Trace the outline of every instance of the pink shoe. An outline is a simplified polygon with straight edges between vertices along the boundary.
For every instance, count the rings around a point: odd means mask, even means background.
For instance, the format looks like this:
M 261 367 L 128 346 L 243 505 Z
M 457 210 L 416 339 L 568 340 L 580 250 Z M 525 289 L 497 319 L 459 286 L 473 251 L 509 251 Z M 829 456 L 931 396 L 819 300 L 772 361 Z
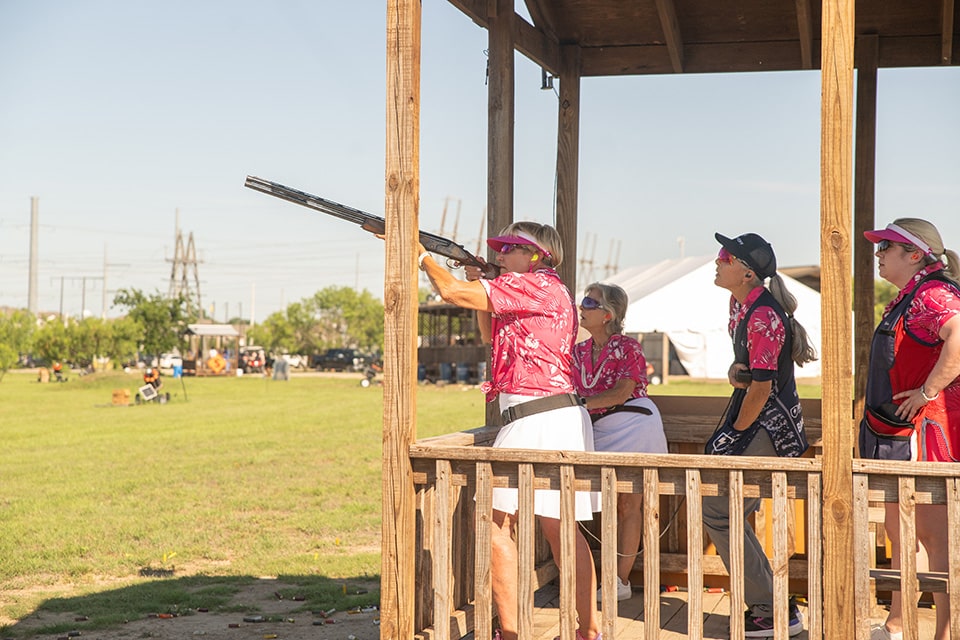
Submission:
M 579 630 L 576 630 L 576 640 L 585 640 L 585 639 L 582 635 Z M 594 640 L 602 640 L 602 633 L 598 633 Z M 558 636 L 553 640 L 560 640 L 560 636 Z

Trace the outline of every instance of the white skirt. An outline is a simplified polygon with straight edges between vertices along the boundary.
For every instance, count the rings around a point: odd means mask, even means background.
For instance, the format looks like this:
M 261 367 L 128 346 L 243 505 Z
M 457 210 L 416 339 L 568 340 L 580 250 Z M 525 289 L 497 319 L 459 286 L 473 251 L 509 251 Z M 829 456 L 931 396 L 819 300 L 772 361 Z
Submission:
M 593 430 L 589 415 L 585 408 L 578 406 L 571 406 L 536 414 L 516 420 L 501 428 L 492 446 L 498 448 L 585 451 L 594 451 Z M 536 490 L 534 498 L 534 515 L 558 519 L 560 516 L 560 492 L 556 490 Z M 493 488 L 493 509 L 514 515 L 518 509 L 518 489 Z M 598 501 L 596 494 L 589 492 L 576 492 L 575 503 L 575 516 L 577 520 L 592 520 L 592 514 Z M 511 406 L 536 399 L 532 396 L 501 393 L 499 397 L 500 411 L 505 410 Z
M 646 397 L 628 400 L 625 405 L 644 407 L 651 410 L 651 415 L 629 412 L 617 412 L 598 419 L 593 426 L 595 451 L 621 452 L 667 453 L 667 443 L 660 413 L 652 400 Z

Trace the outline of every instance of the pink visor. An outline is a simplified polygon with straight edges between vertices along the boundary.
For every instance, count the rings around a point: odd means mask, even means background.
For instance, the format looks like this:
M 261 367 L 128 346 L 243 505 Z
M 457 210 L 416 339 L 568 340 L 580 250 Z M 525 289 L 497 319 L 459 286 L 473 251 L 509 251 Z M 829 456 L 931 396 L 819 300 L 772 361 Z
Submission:
M 504 245 L 509 244 L 529 245 L 535 247 L 542 252 L 545 257 L 551 254 L 544 249 L 529 235 L 521 231 L 514 234 L 498 236 L 487 240 L 487 244 L 498 253 Z
M 926 254 L 932 255 L 930 247 L 921 239 L 907 230 L 895 224 L 888 224 L 885 228 L 871 231 L 865 231 L 864 236 L 871 242 L 876 244 L 883 240 L 915 246 Z

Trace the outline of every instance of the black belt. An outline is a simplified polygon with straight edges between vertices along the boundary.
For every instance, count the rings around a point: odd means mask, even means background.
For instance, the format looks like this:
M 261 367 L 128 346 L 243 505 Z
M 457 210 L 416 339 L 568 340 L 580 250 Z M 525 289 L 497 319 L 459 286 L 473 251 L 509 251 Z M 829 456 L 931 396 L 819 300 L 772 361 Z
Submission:
M 562 394 L 560 395 L 549 396 L 532 400 L 516 405 L 514 405 L 503 411 L 501 415 L 504 426 L 519 419 L 535 414 L 571 406 L 581 406 L 585 403 L 581 397 L 575 394 Z
M 602 414 L 591 414 L 591 419 L 594 424 L 600 419 L 614 413 L 625 412 L 637 413 L 647 415 L 652 415 L 652 411 L 648 408 L 640 406 L 630 405 L 616 405 Z

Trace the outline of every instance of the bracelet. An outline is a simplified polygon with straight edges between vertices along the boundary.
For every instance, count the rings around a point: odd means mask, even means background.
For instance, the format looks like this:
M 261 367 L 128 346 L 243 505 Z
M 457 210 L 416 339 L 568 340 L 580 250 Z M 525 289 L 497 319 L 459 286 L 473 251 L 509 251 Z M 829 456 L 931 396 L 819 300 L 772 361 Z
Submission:
M 419 255 L 418 260 L 418 266 L 419 270 L 424 271 L 423 260 L 430 255 L 428 252 L 424 252 Z
M 921 395 L 924 400 L 928 403 L 937 400 L 940 396 L 940 392 L 938 392 L 932 397 L 928 397 L 925 392 L 925 385 L 921 385 L 920 390 Z

